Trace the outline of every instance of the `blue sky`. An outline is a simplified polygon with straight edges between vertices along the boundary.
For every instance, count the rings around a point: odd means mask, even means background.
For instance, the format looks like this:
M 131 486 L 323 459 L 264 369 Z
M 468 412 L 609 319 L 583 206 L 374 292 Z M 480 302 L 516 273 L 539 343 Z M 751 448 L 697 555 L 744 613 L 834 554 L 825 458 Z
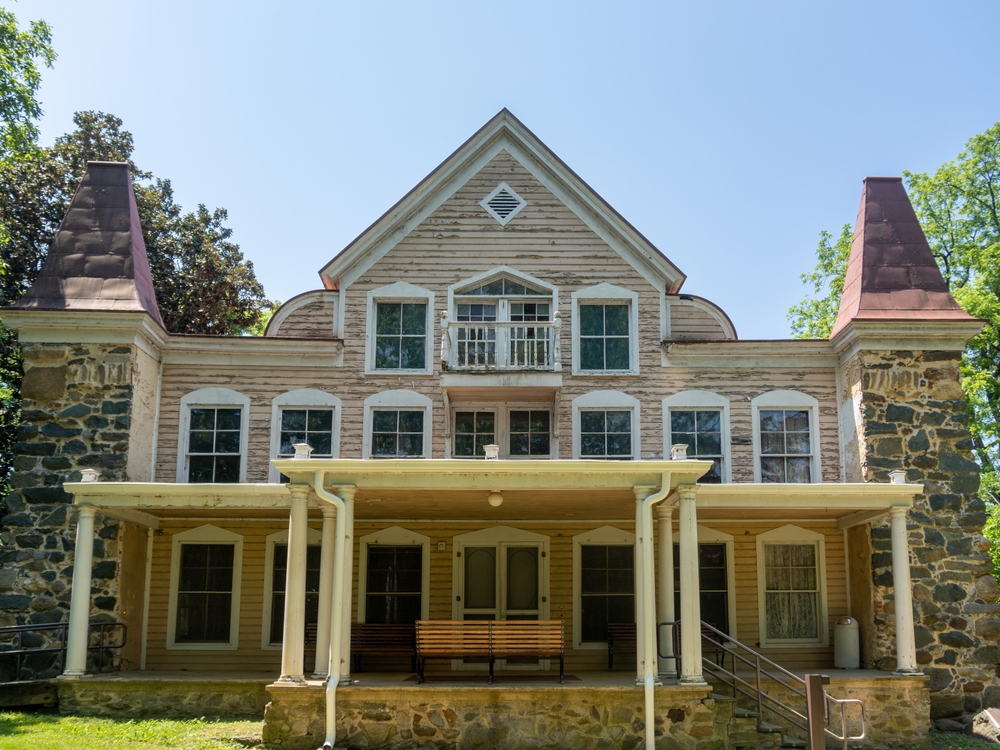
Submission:
M 1000 120 L 995 31 L 1000 27 L 1000 2 L 761 2 L 751 3 L 439 2 L 148 2 L 24 0 L 11 6 L 22 22 L 40 17 L 51 23 L 59 59 L 42 81 L 44 143 L 71 129 L 72 112 L 86 108 L 115 113 L 135 136 L 137 164 L 173 182 L 180 204 L 228 208 L 231 227 L 271 298 L 283 299 L 319 286 L 318 269 L 505 105 L 688 275 L 683 291 L 708 297 L 728 311 L 742 339 L 787 337 L 786 310 L 806 293 L 798 276 L 811 268 L 819 231 L 854 222 L 864 176 L 931 170 L 957 155 L 968 138 Z

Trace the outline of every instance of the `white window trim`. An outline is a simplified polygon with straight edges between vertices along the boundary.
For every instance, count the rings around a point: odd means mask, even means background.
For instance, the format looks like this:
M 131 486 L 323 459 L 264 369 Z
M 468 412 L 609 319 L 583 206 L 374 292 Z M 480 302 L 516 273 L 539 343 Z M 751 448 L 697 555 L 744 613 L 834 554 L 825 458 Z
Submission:
M 421 590 L 421 619 L 425 620 L 429 619 L 430 575 L 430 537 L 395 525 L 364 536 L 360 538 L 357 621 L 361 623 L 366 622 L 367 566 L 368 546 L 422 546 Z
M 434 313 L 434 292 L 403 281 L 399 282 L 372 290 L 367 293 L 366 306 L 365 359 L 365 374 L 378 375 L 421 374 L 433 374 L 433 357 L 435 336 Z M 425 368 L 420 369 L 376 369 L 375 364 L 376 348 L 375 333 L 377 302 L 387 302 L 402 303 L 409 302 L 426 304 Z
M 423 440 L 424 458 L 430 458 L 432 454 L 431 442 L 432 434 L 432 402 L 430 398 L 414 391 L 402 390 L 382 391 L 369 397 L 364 401 L 364 412 L 362 458 L 367 459 L 371 458 L 373 410 L 401 410 L 424 411 Z
M 673 410 L 686 411 L 702 409 L 706 410 L 721 409 L 721 433 L 723 464 L 722 483 L 732 483 L 731 443 L 730 430 L 730 400 L 724 396 L 706 390 L 688 390 L 667 397 L 662 400 L 663 418 L 663 457 L 669 457 L 671 446 L 674 442 L 671 432 L 670 412 Z
M 573 399 L 572 404 L 572 459 L 592 459 L 581 455 L 581 411 L 600 411 L 615 410 L 620 411 L 627 410 L 631 411 L 632 445 L 632 460 L 641 460 L 640 427 L 640 400 L 622 392 L 606 390 L 607 391 L 593 391 Z M 596 460 L 607 460 L 598 458 Z
M 479 204 L 484 210 L 502 226 L 504 226 L 510 221 L 527 205 L 527 201 L 505 182 L 501 182 L 498 186 L 491 191 Z M 501 191 L 506 191 L 518 201 L 518 206 L 505 217 L 499 216 L 488 203 Z
M 340 398 L 332 394 L 314 389 L 300 389 L 281 394 L 272 400 L 271 419 L 271 434 L 270 457 L 273 460 L 277 458 L 280 445 L 281 421 L 281 413 L 284 408 L 300 408 L 329 407 L 333 409 L 332 433 L 332 442 L 331 449 L 333 458 L 339 458 L 340 446 L 340 428 L 342 404 Z M 269 482 L 276 483 L 280 482 L 280 473 L 272 465 L 269 469 Z
M 593 376 L 610 377 L 639 374 L 638 293 L 621 287 L 606 283 L 602 283 L 595 286 L 579 290 L 571 294 L 572 336 L 572 374 Z M 581 304 L 621 304 L 626 301 L 629 306 L 629 346 L 630 364 L 628 370 L 582 370 L 580 366 L 580 319 L 579 308 Z
M 609 526 L 604 526 L 576 535 L 572 538 L 573 548 L 573 628 L 572 641 L 574 650 L 607 650 L 607 642 L 582 642 L 582 545 L 603 545 L 632 546 L 635 550 L 635 537 L 633 533 Z M 633 594 L 636 598 L 638 593 L 633 590 Z
M 270 627 L 272 612 L 273 588 L 273 567 L 275 547 L 278 544 L 288 544 L 289 533 L 287 529 L 266 536 L 264 575 L 264 595 L 262 611 L 261 650 L 282 650 L 282 643 L 270 644 Z M 307 535 L 307 546 L 320 546 L 322 535 L 319 529 L 308 528 Z
M 209 387 L 187 393 L 181 398 L 180 403 L 176 483 L 188 483 L 188 447 L 190 435 L 190 412 L 192 407 L 219 408 L 231 408 L 238 405 L 242 410 L 241 417 L 240 442 L 241 452 L 239 481 L 243 484 L 246 480 L 250 406 L 250 399 L 243 394 L 227 388 Z
M 504 460 L 518 461 L 554 459 L 558 458 L 559 443 L 556 428 L 557 415 L 552 402 L 501 401 L 497 402 L 468 402 L 449 405 L 448 424 L 448 432 L 445 443 L 445 458 L 453 459 L 454 425 L 456 412 L 492 412 L 495 416 L 495 442 L 500 448 L 499 457 Z M 509 456 L 510 411 L 547 411 L 550 415 L 550 452 L 548 456 Z M 486 459 L 463 457 L 456 460 L 473 461 Z
M 762 483 L 761 462 L 760 411 L 772 409 L 796 409 L 809 411 L 810 429 L 810 441 L 812 449 L 811 474 L 811 483 L 822 483 L 821 452 L 818 421 L 819 413 L 819 403 L 817 399 L 802 392 L 790 390 L 775 390 L 759 395 L 751 401 L 752 417 L 752 431 L 754 462 L 754 482 Z
M 199 651 L 213 651 L 234 650 L 238 649 L 239 633 L 243 543 L 243 536 L 239 534 L 207 524 L 172 536 L 170 583 L 168 602 L 167 631 L 166 650 Z M 180 567 L 181 544 L 234 544 L 233 582 L 230 629 L 230 639 L 228 643 L 200 643 L 192 642 L 176 643 L 176 622 Z
M 829 645 L 829 621 L 826 585 L 825 548 L 825 535 L 793 525 L 786 525 L 756 536 L 759 640 L 760 646 L 764 648 L 810 648 Z M 767 543 L 805 544 L 815 544 L 817 549 L 818 600 L 818 637 L 814 639 L 767 639 L 766 604 L 766 584 L 764 546 Z

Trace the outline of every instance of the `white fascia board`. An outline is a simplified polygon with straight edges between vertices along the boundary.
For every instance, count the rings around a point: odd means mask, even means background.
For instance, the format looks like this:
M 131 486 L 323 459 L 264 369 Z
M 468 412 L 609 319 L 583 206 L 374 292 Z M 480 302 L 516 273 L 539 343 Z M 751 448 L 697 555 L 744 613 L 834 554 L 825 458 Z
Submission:
M 952 351 L 964 351 L 967 341 L 981 332 L 984 321 L 975 319 L 967 321 L 853 321 L 838 333 L 831 343 L 841 359 L 846 360 L 861 350 Z
M 681 367 L 728 367 L 772 369 L 782 367 L 831 369 L 837 367 L 840 361 L 830 342 L 819 340 L 807 341 L 792 340 L 764 341 L 745 340 L 700 342 L 666 341 L 662 343 L 664 358 L 668 366 Z
M 891 507 L 912 507 L 913 498 L 924 491 L 924 485 L 884 483 L 817 483 L 805 484 L 748 483 L 740 484 L 699 485 L 696 502 L 698 508 L 713 509 L 771 509 L 788 510 L 804 508 L 855 511 L 887 510 Z
M 315 340 L 248 336 L 243 337 L 179 336 L 170 338 L 163 354 L 163 363 L 179 365 L 217 365 L 278 367 L 284 365 L 300 367 L 340 367 L 343 363 L 343 342 L 338 340 L 322 339 Z
M 160 508 L 210 508 L 222 510 L 246 508 L 273 508 L 290 506 L 290 493 L 286 484 L 197 484 L 141 482 L 79 482 L 64 484 L 65 490 L 74 495 L 74 506 L 88 504 L 100 508 L 107 508 L 112 514 L 119 508 L 155 509 Z

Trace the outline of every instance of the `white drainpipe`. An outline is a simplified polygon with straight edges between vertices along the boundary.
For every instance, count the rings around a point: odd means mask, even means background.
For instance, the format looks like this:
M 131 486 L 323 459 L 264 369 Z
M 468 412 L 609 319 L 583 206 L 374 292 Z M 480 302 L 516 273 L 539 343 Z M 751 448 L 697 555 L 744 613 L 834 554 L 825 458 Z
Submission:
M 334 552 L 334 565 L 333 594 L 331 606 L 331 624 L 329 668 L 326 690 L 326 738 L 323 745 L 323 750 L 333 750 L 336 739 L 336 689 L 340 678 L 343 625 L 344 619 L 342 615 L 345 584 L 344 578 L 346 563 L 345 547 L 347 530 L 346 515 L 346 503 L 339 497 L 326 491 L 323 486 L 325 472 L 317 469 L 313 483 L 313 488 L 320 499 L 335 506 L 337 510 Z M 317 658 L 322 657 L 317 652 Z
M 656 652 L 655 639 L 656 633 L 655 618 L 655 564 L 653 552 L 652 515 L 652 506 L 664 500 L 670 492 L 670 472 L 664 472 L 660 491 L 642 501 L 640 516 L 641 526 L 639 533 L 641 540 L 641 564 L 643 569 L 642 594 L 645 604 L 643 608 L 645 625 L 640 631 L 643 635 L 643 677 L 645 708 L 645 750 L 655 750 L 655 711 L 654 688 L 656 676 L 653 671 L 653 656 Z M 661 554 L 672 554 L 672 550 L 665 551 L 661 550 Z

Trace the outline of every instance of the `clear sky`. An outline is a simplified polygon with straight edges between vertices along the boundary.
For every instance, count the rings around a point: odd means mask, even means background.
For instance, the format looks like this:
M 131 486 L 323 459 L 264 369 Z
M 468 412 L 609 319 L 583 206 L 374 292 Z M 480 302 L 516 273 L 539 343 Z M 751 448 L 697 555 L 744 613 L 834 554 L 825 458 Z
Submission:
M 173 181 L 178 201 L 189 210 L 199 203 L 228 208 L 231 227 L 271 298 L 284 300 L 320 285 L 316 271 L 505 105 L 689 276 L 683 291 L 711 298 L 729 313 L 741 338 L 787 337 L 786 310 L 806 293 L 798 276 L 812 267 L 819 230 L 854 222 L 864 176 L 931 170 L 957 155 L 968 138 L 1000 120 L 997 44 L 1000 2 L 973 1 L 621 2 L 248 2 L 24 0 L 10 5 L 22 22 L 40 17 L 51 23 L 59 59 L 42 81 L 44 143 L 71 129 L 74 110 L 95 109 L 117 114 L 135 136 L 137 165 Z

